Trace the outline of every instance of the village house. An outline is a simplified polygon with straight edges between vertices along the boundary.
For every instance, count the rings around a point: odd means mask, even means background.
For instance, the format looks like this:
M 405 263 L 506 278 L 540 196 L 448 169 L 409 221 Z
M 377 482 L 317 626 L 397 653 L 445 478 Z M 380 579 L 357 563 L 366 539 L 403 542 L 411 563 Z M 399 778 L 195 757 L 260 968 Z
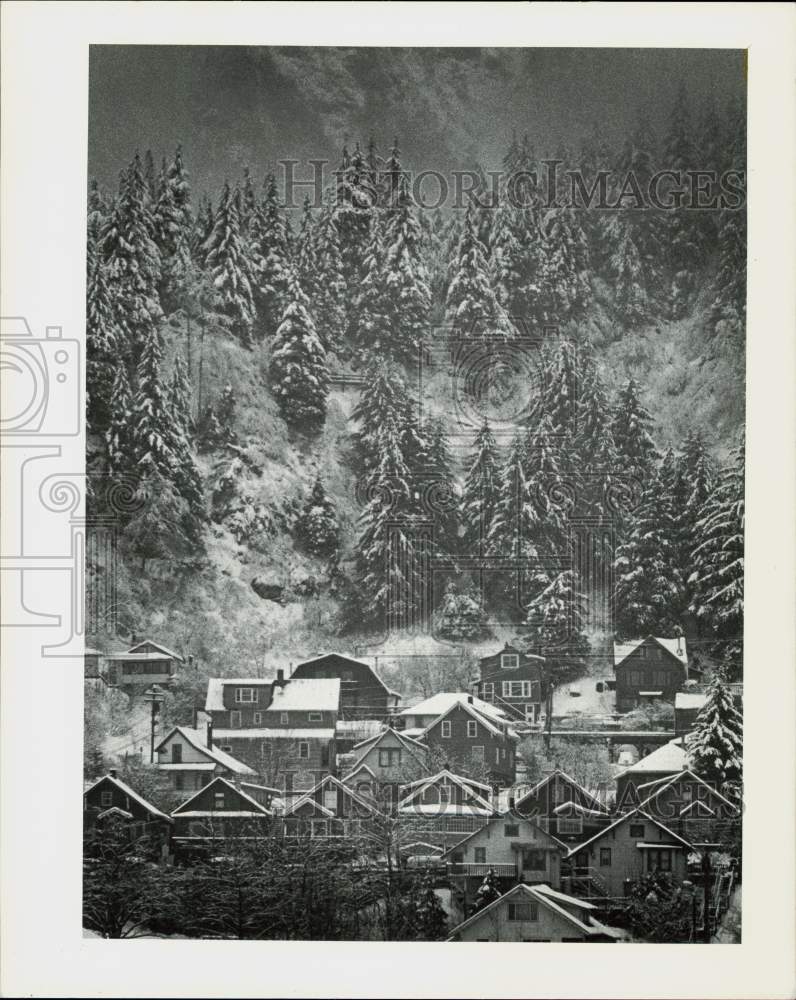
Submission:
M 560 769 L 555 769 L 543 778 L 528 791 L 516 799 L 514 807 L 517 813 L 533 820 L 542 828 L 566 843 L 581 842 L 609 824 L 612 820 L 607 804 L 607 793 L 598 798 Z
M 160 844 L 166 845 L 170 836 L 172 822 L 171 818 L 117 777 L 117 770 L 113 770 L 93 783 L 84 791 L 84 828 L 89 829 L 99 826 L 111 819 L 123 822 L 131 839 L 150 837 Z
M 497 810 L 492 801 L 492 791 L 489 785 L 455 774 L 446 768 L 434 775 L 419 779 L 402 786 L 397 812 L 402 821 L 403 828 L 415 835 L 417 840 L 446 848 L 456 843 L 480 827 L 487 819 L 497 815 Z
M 509 725 L 496 720 L 478 710 L 470 696 L 463 701 L 457 701 L 424 729 L 420 738 L 429 746 L 432 758 L 435 752 L 442 757 L 448 766 L 464 772 L 481 774 L 496 787 L 514 784 L 515 776 L 515 754 L 518 737 Z
M 203 730 L 176 725 L 155 748 L 157 768 L 169 775 L 171 786 L 175 791 L 197 791 L 218 776 L 229 777 L 253 777 L 257 774 L 254 769 L 214 746 L 212 724 Z
M 472 684 L 472 689 L 479 699 L 502 709 L 511 721 L 534 724 L 540 720 L 545 696 L 544 657 L 524 652 L 507 642 L 502 650 L 479 660 L 479 679 Z
M 317 839 L 358 837 L 363 833 L 363 823 L 379 812 L 372 802 L 359 795 L 350 787 L 331 775 L 327 775 L 312 789 L 294 801 L 286 810 L 284 816 L 284 832 L 286 836 Z
M 661 778 L 645 786 L 640 792 L 649 794 L 639 806 L 643 811 L 660 821 L 698 847 L 717 846 L 731 842 L 737 833 L 740 822 L 740 808 L 729 799 L 690 770 L 686 769 L 673 777 Z
M 379 678 L 374 669 L 367 663 L 339 653 L 326 653 L 301 662 L 293 669 L 290 679 L 310 679 L 339 678 L 341 686 L 340 707 L 340 720 L 351 721 L 362 719 L 386 721 L 396 712 L 402 696 L 391 689 Z
M 410 779 L 428 775 L 428 747 L 403 733 L 389 728 L 356 745 L 353 750 L 353 758 L 343 779 L 346 785 L 353 788 L 363 797 L 378 800 L 382 809 L 398 801 L 397 791 Z
M 607 926 L 594 919 L 595 908 L 592 904 L 557 891 L 545 885 L 531 885 L 519 884 L 455 927 L 447 941 L 502 942 L 573 942 L 612 943 L 625 937 L 622 931 Z
M 616 810 L 621 811 L 637 807 L 650 793 L 646 790 L 660 779 L 671 779 L 690 766 L 683 738 L 675 738 L 652 752 L 621 772 L 616 777 Z
M 454 705 L 467 702 L 473 709 L 496 725 L 504 728 L 509 725 L 509 719 L 504 711 L 466 692 L 441 692 L 399 712 L 396 722 L 407 734 L 416 738 L 420 736 L 424 730 Z
M 286 796 L 311 789 L 323 777 L 335 769 L 335 733 L 340 697 L 340 682 L 339 678 L 321 679 L 285 679 L 281 669 L 273 682 L 257 679 L 213 678 L 209 680 L 205 711 L 211 716 L 215 742 L 222 750 L 251 767 L 269 784 L 279 786 Z
M 181 656 L 164 646 L 151 640 L 144 640 L 133 645 L 127 651 L 102 654 L 106 667 L 108 685 L 120 687 L 147 687 L 153 684 L 170 684 L 178 668 L 184 662 Z
M 676 883 L 681 883 L 687 876 L 688 854 L 694 851 L 694 846 L 684 838 L 642 810 L 636 809 L 619 818 L 585 842 L 570 849 L 562 876 L 562 888 L 584 897 L 618 899 L 625 898 L 632 883 L 645 875 L 658 871 L 671 874 Z
M 222 777 L 217 777 L 172 811 L 175 844 L 183 849 L 202 845 L 209 841 L 228 838 L 255 839 L 271 833 L 278 789 L 246 782 L 233 783 Z
M 674 704 L 676 695 L 689 678 L 689 665 L 685 638 L 681 636 L 672 639 L 649 636 L 626 643 L 614 643 L 614 668 L 616 684 L 616 708 L 618 712 L 626 712 L 638 707 L 658 701 Z

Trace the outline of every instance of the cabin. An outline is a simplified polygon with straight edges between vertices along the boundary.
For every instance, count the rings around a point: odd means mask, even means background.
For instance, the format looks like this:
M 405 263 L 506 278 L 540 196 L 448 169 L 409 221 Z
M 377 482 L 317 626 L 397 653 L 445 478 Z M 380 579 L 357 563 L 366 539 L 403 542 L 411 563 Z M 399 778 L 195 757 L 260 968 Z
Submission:
M 643 811 L 662 822 L 696 846 L 716 846 L 732 843 L 737 834 L 740 821 L 740 809 L 736 804 L 689 769 L 685 769 L 672 778 L 662 778 L 646 787 L 644 791 L 650 793 L 640 806 Z
M 421 739 L 432 751 L 437 750 L 451 766 L 459 770 L 481 774 L 495 786 L 513 784 L 515 779 L 515 754 L 518 737 L 508 724 L 500 722 L 479 710 L 469 699 L 458 701 L 436 719 L 423 731 Z
M 169 775 L 171 786 L 177 792 L 199 790 L 218 776 L 252 778 L 256 776 L 255 770 L 214 746 L 212 724 L 205 731 L 176 725 L 155 748 L 156 763 L 159 770 Z
M 377 798 L 382 806 L 387 807 L 398 800 L 397 792 L 409 779 L 428 775 L 428 746 L 400 732 L 389 728 L 356 745 L 353 750 L 354 759 L 343 779 L 346 785 L 353 788 L 365 798 Z
M 397 709 L 402 696 L 391 689 L 379 678 L 374 669 L 367 663 L 339 653 L 325 653 L 299 663 L 292 672 L 290 680 L 336 678 L 340 680 L 340 719 L 350 721 L 363 719 L 386 721 Z
M 652 752 L 621 772 L 616 777 L 616 809 L 620 811 L 635 808 L 649 795 L 648 789 L 661 779 L 671 779 L 690 766 L 683 738 L 675 738 Z
M 179 665 L 184 662 L 181 656 L 164 646 L 151 640 L 145 640 L 134 645 L 128 651 L 103 654 L 106 664 L 108 685 L 120 687 L 147 687 L 153 684 L 167 685 L 171 683 Z
M 600 797 L 591 793 L 562 770 L 556 768 L 524 794 L 516 799 L 515 808 L 517 813 L 535 821 L 543 829 L 556 836 L 559 840 L 570 844 L 583 841 L 611 822 L 611 815 L 607 805 L 607 796 L 604 791 Z
M 213 840 L 230 838 L 241 839 L 257 839 L 271 832 L 274 813 L 274 803 L 279 794 L 276 788 L 245 782 L 233 783 L 222 777 L 217 777 L 172 811 L 175 844 L 179 847 L 197 846 Z
M 492 801 L 492 790 L 489 785 L 454 773 L 446 768 L 436 774 L 403 785 L 397 811 L 403 830 L 416 834 L 418 840 L 448 848 L 479 828 L 486 820 L 499 814 Z
M 332 775 L 327 775 L 311 790 L 295 800 L 286 810 L 284 816 L 284 836 L 317 839 L 352 837 L 359 836 L 363 831 L 363 823 L 379 813 L 373 803 L 360 795 L 351 788 Z
M 222 751 L 247 764 L 269 785 L 278 785 L 286 796 L 310 790 L 327 774 L 335 769 L 335 736 L 340 697 L 340 679 L 284 679 L 283 672 L 278 670 L 276 680 L 213 678 L 209 680 L 206 708 L 213 722 L 214 742 Z
M 478 712 L 495 724 L 505 728 L 510 722 L 504 711 L 465 692 L 441 692 L 399 712 L 396 722 L 407 734 L 416 738 L 432 723 L 456 704 L 468 703 Z
M 532 885 L 519 884 L 455 927 L 447 941 L 488 942 L 572 942 L 613 943 L 626 937 L 623 931 L 604 925 L 593 916 L 597 909 L 593 904 L 559 892 L 546 885 Z
M 533 724 L 540 722 L 545 694 L 545 657 L 524 652 L 510 643 L 506 643 L 503 649 L 479 660 L 479 679 L 472 684 L 472 691 L 478 698 L 503 710 L 512 721 Z
M 560 886 L 560 862 L 567 853 L 567 847 L 535 823 L 516 814 L 506 814 L 496 818 L 488 819 L 474 832 L 448 849 L 443 858 L 447 865 L 447 875 L 462 887 L 466 902 L 473 899 L 486 874 L 491 870 L 495 875 L 498 887 L 504 891 L 518 882 L 533 883 L 547 883 L 554 887 Z
M 670 873 L 677 884 L 687 878 L 688 854 L 694 851 L 694 845 L 643 810 L 636 809 L 618 818 L 587 841 L 570 849 L 562 876 L 562 887 L 584 897 L 619 899 L 627 897 L 631 884 L 643 876 L 657 871 Z
M 649 636 L 626 643 L 614 643 L 614 666 L 616 690 L 616 710 L 621 713 L 657 701 L 674 704 L 676 695 L 690 677 L 686 641 L 682 636 L 671 639 Z
M 152 839 L 159 846 L 168 845 L 172 823 L 172 819 L 120 779 L 115 770 L 110 770 L 108 774 L 98 779 L 84 791 L 84 828 L 88 830 L 99 827 L 111 820 L 123 823 L 131 840 L 147 837 Z

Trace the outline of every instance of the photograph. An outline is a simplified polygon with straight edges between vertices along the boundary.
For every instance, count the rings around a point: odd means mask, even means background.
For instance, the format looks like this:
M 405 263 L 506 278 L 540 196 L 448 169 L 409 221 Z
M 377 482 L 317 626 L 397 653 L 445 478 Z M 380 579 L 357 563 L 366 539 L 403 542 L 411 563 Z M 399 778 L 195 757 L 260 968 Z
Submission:
M 742 944 L 747 193 L 747 51 L 739 47 L 531 47 L 532 35 L 517 36 L 517 47 L 93 44 L 89 45 L 85 252 L 85 535 L 82 918 L 83 938 L 340 942 Z

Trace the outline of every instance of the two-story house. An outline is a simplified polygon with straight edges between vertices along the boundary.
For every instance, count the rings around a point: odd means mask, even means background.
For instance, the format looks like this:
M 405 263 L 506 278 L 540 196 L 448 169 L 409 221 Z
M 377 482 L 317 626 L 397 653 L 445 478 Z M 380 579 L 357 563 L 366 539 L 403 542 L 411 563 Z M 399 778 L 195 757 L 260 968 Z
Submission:
M 513 722 L 537 723 L 541 718 L 545 694 L 544 657 L 524 652 L 507 642 L 503 649 L 479 660 L 479 678 L 472 685 L 473 692 L 482 700 L 502 709 Z
M 685 637 L 665 638 L 649 636 L 626 643 L 614 643 L 614 668 L 616 683 L 616 707 L 618 712 L 626 712 L 642 705 L 657 701 L 662 701 L 674 704 L 675 696 L 689 677 L 688 657 Z
M 661 779 L 670 779 L 689 767 L 688 755 L 682 738 L 675 738 L 652 752 L 621 772 L 616 776 L 616 809 L 620 811 L 635 808 L 649 796 L 651 787 Z
M 162 685 L 171 683 L 179 665 L 184 662 L 181 656 L 164 646 L 151 640 L 144 640 L 133 645 L 126 652 L 116 652 L 103 654 L 106 665 L 108 685 L 123 687 L 146 687 L 156 684 Z
M 494 786 L 513 784 L 516 771 L 515 753 L 518 738 L 511 726 L 481 712 L 470 699 L 472 695 L 465 700 L 456 702 L 424 729 L 420 738 L 429 747 L 431 760 L 442 759 L 446 765 L 460 772 L 482 776 Z
M 341 684 L 340 719 L 344 721 L 352 721 L 361 719 L 386 721 L 395 712 L 402 696 L 389 688 L 368 663 L 339 653 L 325 653 L 304 661 L 296 665 L 291 674 L 291 679 L 311 679 L 338 678 Z
M 218 776 L 251 778 L 256 775 L 255 770 L 213 745 L 213 727 L 209 724 L 205 731 L 176 725 L 155 748 L 157 768 L 169 775 L 172 787 L 177 792 L 199 790 Z
M 641 804 L 639 808 L 697 846 L 719 846 L 733 843 L 739 833 L 740 807 L 690 770 L 685 769 L 674 777 L 662 778 L 645 788 L 648 795 Z
M 440 692 L 399 712 L 395 724 L 410 736 L 418 738 L 425 729 L 454 705 L 466 702 L 475 710 L 499 727 L 506 727 L 510 721 L 505 712 L 499 708 L 465 692 Z
M 113 820 L 123 823 L 131 840 L 147 837 L 158 845 L 167 844 L 170 836 L 172 819 L 119 778 L 113 768 L 108 774 L 95 781 L 84 792 L 84 826 L 88 829 L 99 826 L 108 821 Z
M 489 785 L 454 773 L 446 768 L 433 775 L 408 783 L 402 787 L 397 812 L 406 835 L 405 839 L 448 848 L 479 828 L 489 818 L 498 814 L 492 800 L 492 791 Z
M 388 728 L 374 736 L 359 743 L 353 749 L 353 759 L 343 779 L 346 785 L 353 788 L 363 797 L 380 802 L 380 808 L 385 809 L 398 801 L 398 790 L 410 780 L 428 775 L 428 747 L 402 732 Z
M 232 838 L 254 839 L 268 835 L 273 830 L 274 802 L 279 793 L 276 788 L 245 782 L 233 783 L 222 777 L 217 777 L 172 811 L 174 826 L 174 840 L 177 847 L 186 848 L 201 846 L 211 841 Z
M 280 669 L 274 682 L 257 679 L 214 678 L 209 680 L 206 710 L 211 716 L 215 743 L 224 751 L 253 768 L 267 784 L 280 786 L 286 796 L 311 789 L 323 777 L 335 769 L 335 732 L 340 700 L 340 682 L 339 678 L 321 679 L 285 679 Z
M 332 775 L 327 775 L 312 789 L 293 801 L 284 814 L 284 836 L 317 839 L 340 838 L 354 838 L 363 834 L 363 824 L 379 812 L 372 801 L 362 797 L 349 786 Z
M 533 820 L 542 828 L 567 844 L 580 843 L 612 822 L 607 802 L 607 795 L 604 789 L 595 796 L 560 769 L 555 769 L 543 778 L 527 792 L 516 799 L 515 810 L 519 814 Z

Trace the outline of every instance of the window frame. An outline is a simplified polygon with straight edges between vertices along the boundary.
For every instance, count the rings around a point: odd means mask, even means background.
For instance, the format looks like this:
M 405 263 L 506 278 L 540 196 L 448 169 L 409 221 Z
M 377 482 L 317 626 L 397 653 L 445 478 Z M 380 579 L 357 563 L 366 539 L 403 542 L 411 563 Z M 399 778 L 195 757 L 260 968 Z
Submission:
M 471 759 L 485 763 L 486 762 L 485 745 L 473 745 L 471 748 Z
M 482 846 L 474 847 L 474 863 L 479 864 L 487 864 L 486 855 L 486 848 Z
M 504 837 L 509 838 L 519 838 L 520 834 L 520 828 L 519 824 L 504 824 Z M 510 831 L 517 831 L 515 832 L 508 832 Z
M 259 700 L 259 690 L 255 687 L 237 687 L 235 690 L 235 704 L 258 704 Z M 247 698 L 242 697 L 247 692 L 252 696 Z
M 643 840 L 645 837 L 645 824 L 642 822 L 631 822 L 629 825 L 629 836 L 635 839 L 637 838 Z M 640 827 L 641 832 L 638 831 Z
M 323 713 L 319 711 L 309 711 L 308 714 L 308 722 L 323 722 Z
M 303 760 L 310 760 L 310 746 L 309 741 L 302 741 L 304 740 L 298 742 L 298 752 L 297 750 L 298 759 Z
M 237 729 L 242 728 L 242 712 L 239 710 L 230 710 L 230 728 Z
M 467 738 L 477 738 L 478 734 L 478 723 L 474 720 L 467 720 Z
M 514 670 L 519 668 L 520 664 L 520 657 L 518 653 L 501 653 L 501 661 L 500 665 L 502 670 Z
M 520 903 L 512 902 L 507 903 L 507 918 L 509 922 L 538 922 L 538 903 L 528 901 L 524 901 Z
M 612 849 L 609 847 L 599 847 L 599 867 L 612 867 Z
M 262 725 L 262 712 L 254 712 L 253 715 L 253 725 L 255 726 Z
M 448 739 L 452 738 L 452 724 L 450 720 L 442 720 L 441 725 L 440 734 L 442 739 Z
M 113 789 L 104 789 L 100 791 L 100 804 L 103 809 L 110 808 L 113 806 Z

